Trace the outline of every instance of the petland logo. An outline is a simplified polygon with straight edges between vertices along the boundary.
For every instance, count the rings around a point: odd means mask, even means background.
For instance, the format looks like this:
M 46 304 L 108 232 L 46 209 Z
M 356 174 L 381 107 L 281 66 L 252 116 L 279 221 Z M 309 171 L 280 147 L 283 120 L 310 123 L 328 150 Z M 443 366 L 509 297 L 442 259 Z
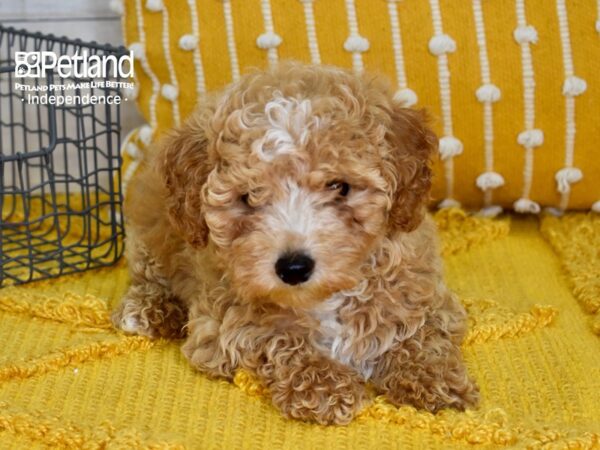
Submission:
M 15 77 L 20 78 L 39 78 L 45 76 L 48 70 L 56 71 L 61 78 L 95 78 L 118 77 L 126 79 L 134 76 L 133 52 L 118 57 L 114 55 L 89 55 L 85 50 L 81 54 L 57 56 L 53 51 L 21 52 L 15 52 Z

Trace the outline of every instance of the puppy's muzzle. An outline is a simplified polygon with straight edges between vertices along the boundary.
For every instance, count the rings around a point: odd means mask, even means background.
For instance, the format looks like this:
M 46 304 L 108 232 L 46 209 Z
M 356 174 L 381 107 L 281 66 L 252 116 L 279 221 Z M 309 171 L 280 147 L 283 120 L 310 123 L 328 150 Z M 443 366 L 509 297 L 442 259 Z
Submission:
M 310 257 L 303 253 L 291 252 L 283 255 L 278 259 L 275 265 L 275 270 L 279 278 L 285 283 L 291 285 L 296 285 L 307 281 L 310 277 L 314 269 L 315 261 Z

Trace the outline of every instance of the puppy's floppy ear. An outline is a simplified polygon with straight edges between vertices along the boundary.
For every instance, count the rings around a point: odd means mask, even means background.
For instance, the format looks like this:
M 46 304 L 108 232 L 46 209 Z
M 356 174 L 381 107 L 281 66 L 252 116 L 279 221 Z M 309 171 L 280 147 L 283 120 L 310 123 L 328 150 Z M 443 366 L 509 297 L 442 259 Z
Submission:
M 391 125 L 386 137 L 392 147 L 393 157 L 396 174 L 396 190 L 393 195 L 389 221 L 390 230 L 413 231 L 420 223 L 424 217 L 429 199 L 432 172 L 430 166 L 430 159 L 437 148 L 438 140 L 434 133 L 427 127 L 427 116 L 424 110 L 413 110 L 394 104 L 391 114 Z
M 167 195 L 166 204 L 170 221 L 177 231 L 193 246 L 199 248 L 203 247 L 207 244 L 208 236 L 208 230 L 204 217 L 202 198 L 202 191 L 209 174 L 214 166 L 214 161 L 211 162 L 208 153 L 208 140 L 207 135 L 209 111 L 197 111 L 182 126 L 172 131 L 165 137 L 160 146 L 156 161 L 156 167 L 166 188 Z

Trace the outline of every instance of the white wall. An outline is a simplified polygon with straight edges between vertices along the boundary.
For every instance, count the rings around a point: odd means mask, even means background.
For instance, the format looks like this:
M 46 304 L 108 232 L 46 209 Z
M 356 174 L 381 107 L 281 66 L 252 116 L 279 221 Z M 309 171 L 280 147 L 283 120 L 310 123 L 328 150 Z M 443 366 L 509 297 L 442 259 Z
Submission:
M 95 40 L 99 42 L 105 42 L 117 45 L 122 42 L 120 20 L 116 13 L 110 10 L 108 0 L 0 0 L 0 20 L 3 24 L 26 29 L 87 40 Z

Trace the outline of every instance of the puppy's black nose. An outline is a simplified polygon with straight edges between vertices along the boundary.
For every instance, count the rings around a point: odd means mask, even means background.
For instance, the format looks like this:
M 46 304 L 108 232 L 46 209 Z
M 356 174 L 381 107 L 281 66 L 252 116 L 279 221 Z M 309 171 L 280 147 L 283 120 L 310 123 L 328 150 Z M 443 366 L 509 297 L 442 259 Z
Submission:
M 307 281 L 311 276 L 315 263 L 313 259 L 306 255 L 301 253 L 287 253 L 280 257 L 275 264 L 276 273 L 283 282 L 290 285 L 296 285 Z

